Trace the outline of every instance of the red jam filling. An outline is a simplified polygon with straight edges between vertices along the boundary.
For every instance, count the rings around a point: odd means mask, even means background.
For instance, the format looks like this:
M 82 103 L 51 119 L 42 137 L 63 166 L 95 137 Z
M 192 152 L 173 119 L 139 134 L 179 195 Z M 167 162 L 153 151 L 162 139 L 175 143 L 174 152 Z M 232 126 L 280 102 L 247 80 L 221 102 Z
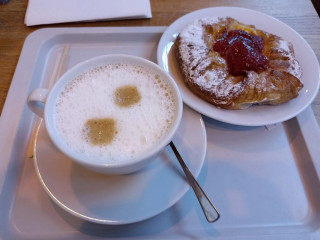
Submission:
M 213 50 L 220 53 L 220 55 L 226 59 L 230 74 L 237 76 L 240 75 L 246 75 L 246 72 L 250 71 L 254 71 L 258 72 L 267 68 L 268 62 L 268 58 L 262 54 L 263 46 L 263 40 L 260 36 L 252 35 L 242 30 L 235 30 L 223 33 L 221 37 L 218 38 L 217 42 L 213 45 Z

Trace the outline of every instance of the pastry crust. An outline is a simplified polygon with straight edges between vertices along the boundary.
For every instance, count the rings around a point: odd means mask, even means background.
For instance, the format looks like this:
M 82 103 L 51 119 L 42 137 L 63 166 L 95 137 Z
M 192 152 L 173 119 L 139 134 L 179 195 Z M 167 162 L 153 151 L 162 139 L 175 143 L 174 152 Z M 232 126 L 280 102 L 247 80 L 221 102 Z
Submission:
M 232 18 L 228 17 L 222 18 L 212 17 L 197 20 L 183 30 L 176 39 L 174 46 L 174 53 L 186 85 L 191 91 L 206 101 L 218 107 L 229 109 L 244 109 L 249 107 L 254 104 L 280 104 L 288 101 L 298 96 L 298 92 L 303 86 L 301 80 L 302 74 L 302 70 L 298 62 L 295 58 L 292 44 L 275 35 L 257 29 L 252 25 L 246 25 L 239 22 Z M 256 35 L 262 37 L 264 44 L 263 53 L 268 59 L 268 67 L 264 70 L 259 72 L 251 71 L 247 71 L 245 75 L 235 76 L 229 73 L 228 67 L 225 59 L 217 52 L 213 50 L 213 46 L 217 40 L 218 34 L 224 31 L 230 31 L 232 30 L 242 30 L 247 32 L 252 35 Z

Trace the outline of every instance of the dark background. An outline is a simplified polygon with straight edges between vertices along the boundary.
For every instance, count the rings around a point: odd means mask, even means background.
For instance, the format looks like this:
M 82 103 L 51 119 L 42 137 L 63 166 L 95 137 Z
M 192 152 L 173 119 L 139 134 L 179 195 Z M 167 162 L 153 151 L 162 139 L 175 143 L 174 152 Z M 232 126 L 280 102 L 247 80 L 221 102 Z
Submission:
M 320 18 L 320 0 L 312 0 L 312 2 Z

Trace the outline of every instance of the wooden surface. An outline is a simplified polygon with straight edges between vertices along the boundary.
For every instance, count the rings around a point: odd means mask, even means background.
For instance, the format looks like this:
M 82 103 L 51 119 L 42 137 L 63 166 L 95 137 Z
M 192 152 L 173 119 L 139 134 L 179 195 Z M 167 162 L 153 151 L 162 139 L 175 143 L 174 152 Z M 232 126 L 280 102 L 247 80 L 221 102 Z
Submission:
M 243 7 L 257 10 L 277 18 L 290 26 L 303 36 L 313 49 L 317 56 L 320 61 L 320 20 L 315 9 L 310 0 L 270 0 L 266 1 L 258 0 L 200 0 L 196 1 L 192 0 L 151 0 L 152 19 L 132 20 L 109 21 L 86 23 L 72 23 L 49 25 L 45 25 L 33 27 L 28 27 L 24 25 L 24 18 L 27 5 L 27 1 L 23 0 L 11 0 L 8 4 L 0 5 L 0 112 L 2 112 L 6 97 L 25 38 L 32 32 L 40 28 L 55 27 L 80 27 L 103 26 L 167 26 L 180 17 L 192 11 L 204 8 L 218 6 L 232 6 Z M 312 108 L 315 114 L 318 124 L 320 124 L 320 96 L 318 92 L 318 96 L 312 104 Z

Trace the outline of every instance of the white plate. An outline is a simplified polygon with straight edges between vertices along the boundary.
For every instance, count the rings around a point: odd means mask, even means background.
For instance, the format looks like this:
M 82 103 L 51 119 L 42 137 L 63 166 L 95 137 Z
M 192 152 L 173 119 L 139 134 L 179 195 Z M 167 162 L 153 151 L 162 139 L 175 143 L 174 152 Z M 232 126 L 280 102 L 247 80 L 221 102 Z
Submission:
M 34 162 L 37 174 L 43 187 L 52 200 L 69 213 L 88 221 L 105 224 L 116 225 L 137 222 L 154 216 L 167 209 L 178 201 L 187 191 L 190 187 L 186 181 L 182 171 L 179 166 L 171 149 L 167 146 L 156 158 L 156 159 L 145 168 L 132 174 L 113 176 L 96 173 L 86 169 L 74 163 L 68 158 L 56 149 L 49 138 L 44 124 L 40 124 L 36 141 Z M 205 128 L 201 115 L 185 106 L 181 124 L 173 141 L 188 166 L 195 176 L 199 174 L 205 158 L 207 142 Z
M 197 111 L 207 116 L 217 120 L 233 124 L 251 126 L 258 126 L 272 124 L 287 120 L 295 116 L 304 110 L 314 100 L 319 88 L 319 63 L 313 51 L 306 41 L 294 30 L 282 22 L 268 15 L 255 11 L 247 9 L 232 7 L 216 7 L 199 10 L 188 14 L 180 18 L 168 27 L 161 38 L 158 46 L 157 55 L 158 64 L 173 76 L 177 83 L 181 91 L 184 102 Z M 201 99 L 192 93 L 184 84 L 172 53 L 171 48 L 177 36 L 181 31 L 185 27 L 196 19 L 211 16 L 215 16 L 222 17 L 229 16 L 246 24 L 253 24 L 258 28 L 277 35 L 293 43 L 295 54 L 303 69 L 303 75 L 302 79 L 304 86 L 300 93 L 299 97 L 281 105 L 273 106 L 254 106 L 245 110 L 226 110 L 217 108 Z

